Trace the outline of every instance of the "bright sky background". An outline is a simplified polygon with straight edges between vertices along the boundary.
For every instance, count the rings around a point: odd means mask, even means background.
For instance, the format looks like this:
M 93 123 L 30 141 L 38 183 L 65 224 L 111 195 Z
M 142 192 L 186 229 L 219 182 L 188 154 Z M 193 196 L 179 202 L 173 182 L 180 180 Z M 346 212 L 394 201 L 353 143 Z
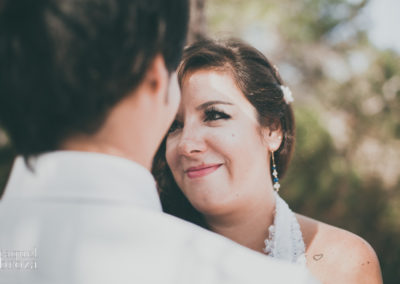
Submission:
M 394 49 L 400 54 L 400 30 L 399 32 L 400 24 L 400 0 L 372 0 L 370 4 L 366 8 L 366 13 L 371 21 L 369 29 L 369 37 L 373 44 L 380 48 L 390 48 Z

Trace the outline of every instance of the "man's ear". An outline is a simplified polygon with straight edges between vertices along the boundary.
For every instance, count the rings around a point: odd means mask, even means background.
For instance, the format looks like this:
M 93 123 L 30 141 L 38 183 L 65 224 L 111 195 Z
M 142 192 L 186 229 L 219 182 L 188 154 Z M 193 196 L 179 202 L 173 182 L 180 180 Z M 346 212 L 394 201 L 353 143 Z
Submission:
M 282 130 L 280 126 L 278 127 L 274 126 L 268 127 L 263 127 L 261 131 L 262 131 L 262 135 L 263 141 L 265 144 L 268 150 L 274 152 L 278 150 L 282 142 L 283 138 Z
M 154 58 L 147 70 L 142 83 L 148 94 L 154 95 L 155 97 L 160 99 L 165 100 L 165 96 L 167 95 L 167 91 L 169 79 L 169 74 L 166 68 L 164 59 L 162 55 L 158 53 Z

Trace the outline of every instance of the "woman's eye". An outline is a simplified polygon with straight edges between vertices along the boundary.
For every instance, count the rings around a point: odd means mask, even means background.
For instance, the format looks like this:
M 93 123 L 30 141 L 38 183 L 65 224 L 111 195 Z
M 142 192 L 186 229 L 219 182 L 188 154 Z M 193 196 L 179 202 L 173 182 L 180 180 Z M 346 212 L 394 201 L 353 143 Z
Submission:
M 205 111 L 205 117 L 204 121 L 213 121 L 221 119 L 228 119 L 232 117 L 230 116 L 225 113 L 224 112 L 213 109 L 210 109 Z
M 177 130 L 178 129 L 182 128 L 183 124 L 176 120 L 174 120 L 171 126 L 168 131 L 168 135 L 169 134 Z

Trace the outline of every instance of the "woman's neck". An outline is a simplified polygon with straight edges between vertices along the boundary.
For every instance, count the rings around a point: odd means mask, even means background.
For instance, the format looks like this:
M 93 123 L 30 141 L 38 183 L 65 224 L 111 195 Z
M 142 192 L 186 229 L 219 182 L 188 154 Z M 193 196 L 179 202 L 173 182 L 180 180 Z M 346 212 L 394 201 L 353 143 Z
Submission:
M 206 216 L 206 220 L 211 230 L 228 238 L 244 246 L 262 253 L 265 246 L 264 241 L 269 235 L 268 227 L 274 222 L 275 200 L 272 190 L 271 189 L 264 197 L 259 199 L 251 206 L 247 204 L 240 210 L 236 209 L 232 212 L 217 216 Z

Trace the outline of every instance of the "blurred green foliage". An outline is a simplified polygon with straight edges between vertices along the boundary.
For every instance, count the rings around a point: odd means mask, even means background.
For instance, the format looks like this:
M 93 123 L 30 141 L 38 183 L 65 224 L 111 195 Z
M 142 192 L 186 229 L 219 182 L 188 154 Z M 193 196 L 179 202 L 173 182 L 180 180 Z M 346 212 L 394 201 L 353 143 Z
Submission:
M 236 0 L 208 0 L 207 4 L 208 34 L 215 37 L 233 36 L 243 38 L 264 52 L 270 60 L 277 65 L 283 78 L 291 88 L 295 96 L 294 106 L 297 124 L 297 137 L 296 148 L 291 166 L 282 183 L 281 194 L 297 212 L 348 230 L 361 236 L 373 246 L 379 256 L 385 284 L 399 283 L 400 275 L 400 83 L 400 54 L 390 50 L 379 50 L 371 44 L 367 35 L 368 21 L 365 9 L 369 1 L 355 0 L 311 0 L 297 1 L 283 0 L 279 1 L 265 0 L 242 1 Z

